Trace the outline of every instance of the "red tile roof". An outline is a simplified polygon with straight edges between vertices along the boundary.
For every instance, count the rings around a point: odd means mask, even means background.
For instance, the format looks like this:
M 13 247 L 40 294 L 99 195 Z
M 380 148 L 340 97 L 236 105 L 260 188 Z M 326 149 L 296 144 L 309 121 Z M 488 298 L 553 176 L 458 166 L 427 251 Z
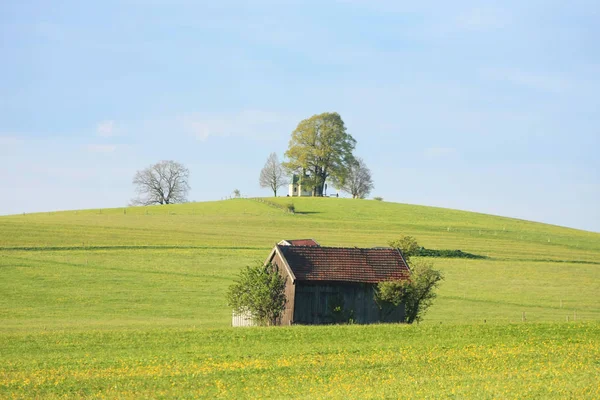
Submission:
M 279 244 L 283 245 L 298 246 L 321 246 L 313 239 L 297 239 L 295 240 L 282 240 Z
M 410 272 L 403 258 L 398 250 L 387 248 L 343 248 L 321 247 L 289 246 L 278 246 L 297 280 L 302 281 L 333 281 L 375 283 L 388 280 L 409 279 Z

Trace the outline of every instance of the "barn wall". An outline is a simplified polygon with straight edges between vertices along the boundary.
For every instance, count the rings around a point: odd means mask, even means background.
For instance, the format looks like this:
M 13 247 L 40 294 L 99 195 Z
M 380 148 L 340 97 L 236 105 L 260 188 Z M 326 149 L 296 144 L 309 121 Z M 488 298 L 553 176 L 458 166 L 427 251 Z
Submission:
M 291 278 L 288 274 L 287 270 L 284 266 L 283 262 L 276 252 L 272 261 L 277 267 L 280 274 L 286 278 L 285 297 L 286 295 L 286 306 L 279 325 L 290 325 L 293 323 L 294 313 L 295 289 L 295 286 Z
M 330 324 L 347 322 L 351 319 L 357 324 L 367 324 L 381 322 L 400 322 L 404 316 L 404 306 L 381 311 L 374 299 L 375 285 L 362 283 L 338 283 L 334 282 L 324 283 L 311 283 L 297 282 L 295 293 L 295 298 L 293 322 L 300 324 Z

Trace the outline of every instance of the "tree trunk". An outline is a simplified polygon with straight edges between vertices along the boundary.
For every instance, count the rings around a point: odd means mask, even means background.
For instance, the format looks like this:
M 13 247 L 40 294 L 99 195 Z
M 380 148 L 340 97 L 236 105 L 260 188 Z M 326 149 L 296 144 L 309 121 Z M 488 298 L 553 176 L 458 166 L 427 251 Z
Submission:
M 323 196 L 326 178 L 327 177 L 322 174 L 318 174 L 318 179 L 315 190 L 316 190 L 316 195 L 320 197 L 322 197 Z
M 323 195 L 323 184 L 319 183 L 315 188 L 315 195 L 318 197 L 322 197 Z

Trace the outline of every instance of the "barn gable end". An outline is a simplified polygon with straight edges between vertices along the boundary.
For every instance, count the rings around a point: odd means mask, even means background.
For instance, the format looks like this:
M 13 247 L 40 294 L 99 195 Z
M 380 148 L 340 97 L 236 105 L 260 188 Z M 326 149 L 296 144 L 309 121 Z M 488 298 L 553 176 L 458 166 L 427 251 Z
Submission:
M 280 321 L 280 325 L 291 325 L 294 319 L 295 289 L 296 278 L 287 261 L 283 256 L 278 245 L 276 245 L 271 252 L 264 264 L 271 262 L 276 266 L 280 275 L 286 278 L 285 294 L 286 298 L 286 305 Z

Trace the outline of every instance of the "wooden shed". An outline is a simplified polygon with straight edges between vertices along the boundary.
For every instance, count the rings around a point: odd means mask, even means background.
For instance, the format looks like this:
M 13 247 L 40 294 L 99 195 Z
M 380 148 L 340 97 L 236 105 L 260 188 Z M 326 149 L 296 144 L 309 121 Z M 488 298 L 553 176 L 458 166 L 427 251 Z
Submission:
M 399 250 L 390 248 L 354 248 L 322 247 L 317 244 L 293 245 L 294 240 L 288 240 L 286 244 L 274 246 L 266 261 L 275 264 L 282 276 L 286 277 L 286 307 L 280 323 L 284 325 L 299 324 L 328 324 L 351 321 L 362 324 L 381 322 L 398 322 L 404 320 L 404 309 L 402 305 L 392 310 L 381 310 L 375 301 L 374 296 L 377 283 L 389 280 L 408 279 L 410 274 L 408 265 Z

